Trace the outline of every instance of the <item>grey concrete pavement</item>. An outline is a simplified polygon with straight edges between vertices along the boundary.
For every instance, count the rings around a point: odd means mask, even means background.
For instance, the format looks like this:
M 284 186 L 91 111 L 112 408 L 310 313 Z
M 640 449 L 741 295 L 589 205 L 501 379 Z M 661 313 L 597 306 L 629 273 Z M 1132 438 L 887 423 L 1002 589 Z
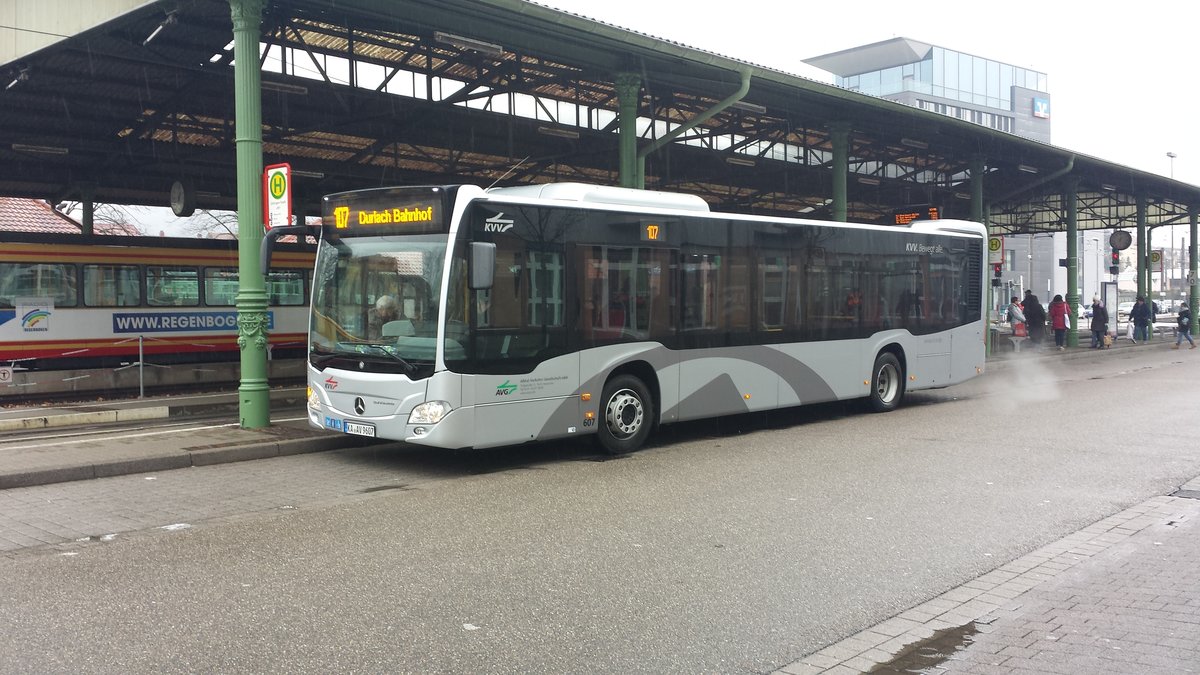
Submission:
M 241 429 L 237 421 L 238 393 L 150 398 L 0 410 L 0 489 L 232 462 L 349 447 L 365 441 L 310 429 L 304 424 L 273 424 L 266 429 Z M 304 389 L 291 388 L 271 391 L 272 409 L 290 418 L 304 415 Z M 88 427 L 110 427 L 119 423 L 152 422 L 166 420 L 195 422 L 171 428 L 130 429 L 123 433 L 87 433 Z
M 1200 478 L 1173 494 L 1157 497 L 1113 515 L 839 641 L 780 668 L 779 673 L 851 672 L 1076 673 L 1200 672 L 1200 536 Z M 281 424 L 264 430 L 241 430 L 236 424 L 236 393 L 219 397 L 110 403 L 0 413 L 0 428 L 12 433 L 39 428 L 27 420 L 45 418 L 40 429 L 99 423 L 97 417 L 112 416 L 112 421 L 148 416 L 215 415 L 209 422 L 180 432 L 185 440 L 107 440 L 102 436 L 85 443 L 53 441 L 0 443 L 0 488 L 264 457 L 343 447 L 349 438 Z M 1003 352 L 991 356 L 987 367 L 1002 370 L 1017 360 L 1075 358 L 1093 353 L 1085 349 Z M 277 394 L 279 407 L 304 413 L 298 391 Z M 1114 351 L 1169 349 L 1172 340 L 1137 346 L 1119 340 Z
M 1199 476 L 1171 494 L 1155 498 L 1100 521 L 880 623 L 841 640 L 779 669 L 777 674 L 926 672 L 931 673 L 1105 673 L 1124 674 L 1200 672 L 1200 503 Z M 1093 352 L 1085 346 L 1066 350 L 1002 350 L 989 359 L 988 368 L 1002 369 L 1016 360 L 1036 358 L 1069 358 Z M 1111 350 L 1171 349 L 1174 337 L 1137 345 L 1121 338 Z
M 1195 479 L 1173 495 L 1154 498 L 1094 524 L 870 628 L 843 639 L 778 670 L 784 674 L 887 672 L 975 673 L 1200 673 L 1200 542 L 1200 479 Z

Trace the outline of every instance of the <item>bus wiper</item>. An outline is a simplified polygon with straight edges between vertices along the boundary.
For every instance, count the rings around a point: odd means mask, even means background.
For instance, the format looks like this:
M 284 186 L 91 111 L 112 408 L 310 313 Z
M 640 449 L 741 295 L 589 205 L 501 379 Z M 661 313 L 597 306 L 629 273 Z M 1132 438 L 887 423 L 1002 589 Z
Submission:
M 332 353 L 322 354 L 318 354 L 314 353 L 311 358 L 311 363 L 317 367 L 322 368 L 331 361 L 332 361 L 340 356 Z
M 402 365 L 407 373 L 411 374 L 417 370 L 416 366 L 398 355 L 393 351 L 387 349 L 385 345 L 381 343 L 363 342 L 357 342 L 353 345 L 371 348 L 393 359 Z
M 315 366 L 323 368 L 326 364 L 335 359 L 339 356 L 336 352 L 322 350 L 316 343 L 312 343 L 310 350 L 310 362 Z

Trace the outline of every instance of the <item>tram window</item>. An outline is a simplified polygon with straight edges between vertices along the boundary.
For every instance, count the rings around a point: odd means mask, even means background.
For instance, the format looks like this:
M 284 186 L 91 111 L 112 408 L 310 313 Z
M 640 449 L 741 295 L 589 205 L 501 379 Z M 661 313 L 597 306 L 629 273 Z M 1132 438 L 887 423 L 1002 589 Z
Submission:
M 269 275 L 268 285 L 269 299 L 269 304 L 276 306 L 300 306 L 305 304 L 305 273 L 301 270 L 272 270 Z
M 204 268 L 204 289 L 205 305 L 210 306 L 234 306 L 238 289 L 239 273 L 235 268 Z
M 199 304 L 199 276 L 197 268 L 187 267 L 149 266 L 146 269 L 146 279 L 148 304 L 152 306 L 195 306 Z
M 88 264 L 83 266 L 84 302 L 85 306 L 94 307 L 118 307 L 139 306 L 141 302 L 140 279 L 139 268 L 135 265 L 108 265 Z
M 18 300 L 29 298 L 44 302 L 47 298 L 51 299 L 56 307 L 73 307 L 78 305 L 77 290 L 76 269 L 74 265 L 57 263 L 0 263 L 0 307 L 14 308 Z

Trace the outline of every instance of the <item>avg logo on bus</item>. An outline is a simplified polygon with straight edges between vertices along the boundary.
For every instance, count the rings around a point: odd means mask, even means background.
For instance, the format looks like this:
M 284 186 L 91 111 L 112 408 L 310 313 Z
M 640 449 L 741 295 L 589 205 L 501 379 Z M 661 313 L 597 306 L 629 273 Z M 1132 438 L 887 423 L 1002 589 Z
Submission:
M 511 384 L 507 379 L 503 384 L 499 385 L 496 390 L 496 396 L 509 396 L 517 390 L 518 386 L 517 384 Z

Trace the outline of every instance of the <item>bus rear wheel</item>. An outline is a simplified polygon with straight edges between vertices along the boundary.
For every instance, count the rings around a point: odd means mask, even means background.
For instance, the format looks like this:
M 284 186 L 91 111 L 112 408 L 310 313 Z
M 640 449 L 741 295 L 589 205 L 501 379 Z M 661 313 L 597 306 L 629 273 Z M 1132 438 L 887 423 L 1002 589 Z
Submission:
M 600 420 L 598 432 L 599 443 L 605 452 L 616 455 L 630 453 L 640 448 L 648 437 L 653 425 L 654 413 L 654 403 L 645 384 L 633 375 L 619 375 L 606 383 L 601 401 Z
M 895 355 L 889 352 L 881 352 L 875 360 L 872 371 L 870 401 L 872 409 L 877 412 L 886 412 L 896 409 L 899 405 L 904 395 L 905 387 L 903 371 L 898 360 Z

